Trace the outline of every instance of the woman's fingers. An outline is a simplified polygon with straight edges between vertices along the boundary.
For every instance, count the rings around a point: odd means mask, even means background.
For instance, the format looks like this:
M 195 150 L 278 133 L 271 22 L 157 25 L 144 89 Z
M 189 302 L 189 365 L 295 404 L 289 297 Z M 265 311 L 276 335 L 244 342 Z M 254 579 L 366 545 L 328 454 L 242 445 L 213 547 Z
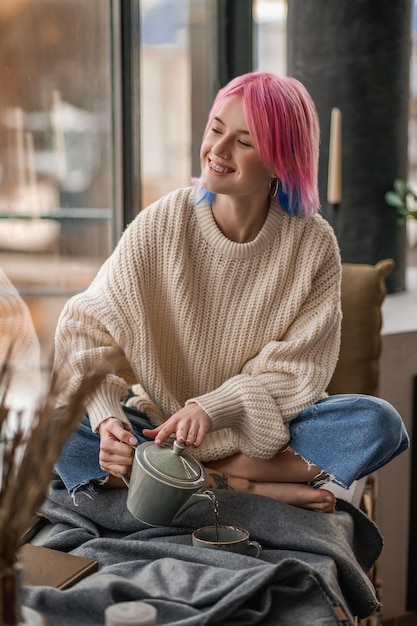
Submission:
M 137 445 L 138 441 L 131 432 L 125 429 L 120 421 L 115 418 L 109 418 L 100 425 L 100 446 L 99 463 L 101 468 L 105 471 L 115 476 L 119 477 L 123 474 L 129 472 L 132 465 L 134 450 L 132 446 Z
M 99 459 L 100 467 L 104 470 L 116 476 L 119 476 L 130 471 L 133 461 L 134 450 L 131 446 L 120 442 L 118 442 L 110 447 L 102 446 L 100 449 Z
M 194 403 L 190 403 L 183 408 L 168 419 L 165 423 L 154 429 L 145 429 L 142 433 L 146 436 L 154 439 L 156 444 L 160 445 L 173 434 L 175 434 L 177 441 L 188 446 L 198 447 L 202 442 L 205 436 L 210 429 L 211 425 L 211 420 L 204 410 L 198 405 Z
M 191 446 L 198 447 L 202 442 L 207 431 L 204 426 L 199 423 L 191 425 L 186 436 L 186 440 L 185 442 L 187 446 Z
M 108 441 L 123 442 L 132 446 L 137 445 L 138 441 L 131 431 L 124 427 L 124 425 L 119 419 L 110 417 L 106 420 L 100 424 L 99 431 L 102 441 Z
M 206 426 L 202 427 L 200 426 L 196 435 L 195 440 L 192 445 L 194 445 L 194 447 L 197 447 L 201 445 L 203 441 L 205 436 L 209 430 L 211 425 L 211 421 L 209 417 L 209 425 L 207 429 Z
M 187 438 L 190 426 L 190 421 L 187 417 L 186 419 L 180 417 L 179 414 L 176 414 L 170 418 L 163 424 L 152 430 L 143 430 L 144 435 L 155 439 L 155 444 L 160 445 L 173 434 L 175 434 L 176 438 L 179 443 L 186 443 Z
M 155 439 L 155 444 L 160 445 L 172 434 L 176 432 L 176 428 L 169 425 L 169 419 L 167 422 L 160 426 L 153 429 L 143 429 L 142 433 L 146 437 Z

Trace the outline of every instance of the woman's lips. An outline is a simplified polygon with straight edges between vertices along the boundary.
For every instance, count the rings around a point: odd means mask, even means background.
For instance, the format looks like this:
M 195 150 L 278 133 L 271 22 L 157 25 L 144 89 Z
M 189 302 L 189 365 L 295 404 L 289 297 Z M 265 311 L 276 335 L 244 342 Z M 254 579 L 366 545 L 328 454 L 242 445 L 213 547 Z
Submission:
M 233 173 L 234 169 L 226 167 L 222 165 L 214 163 L 213 161 L 209 159 L 209 169 L 217 173 L 222 174 Z

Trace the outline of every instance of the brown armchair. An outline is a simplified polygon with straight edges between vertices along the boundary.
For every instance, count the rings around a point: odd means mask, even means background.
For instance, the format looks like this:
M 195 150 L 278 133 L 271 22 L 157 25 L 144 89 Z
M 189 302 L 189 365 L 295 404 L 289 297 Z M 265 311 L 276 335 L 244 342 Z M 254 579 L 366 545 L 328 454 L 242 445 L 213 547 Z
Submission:
M 379 365 L 379 359 L 381 351 L 381 332 L 382 321 L 381 306 L 386 294 L 385 279 L 393 269 L 394 263 L 390 258 L 379 262 L 375 266 L 362 264 L 342 264 L 342 309 L 343 315 L 341 348 L 338 363 L 332 379 L 328 388 L 329 393 L 333 395 L 339 393 L 362 393 L 372 395 L 378 395 Z
M 382 344 L 381 335 L 382 319 L 381 306 L 386 294 L 385 279 L 393 269 L 394 263 L 391 259 L 381 261 L 374 266 L 363 264 L 342 264 L 342 310 L 343 314 L 341 347 L 338 363 L 328 389 L 330 394 L 347 393 L 361 393 L 378 396 L 379 364 Z M 360 508 L 375 522 L 375 507 L 378 487 L 376 474 L 372 474 L 361 481 L 359 496 Z M 381 602 L 382 584 L 378 576 L 378 561 L 369 574 Z M 362 626 L 377 626 L 379 622 L 378 614 L 357 622 Z

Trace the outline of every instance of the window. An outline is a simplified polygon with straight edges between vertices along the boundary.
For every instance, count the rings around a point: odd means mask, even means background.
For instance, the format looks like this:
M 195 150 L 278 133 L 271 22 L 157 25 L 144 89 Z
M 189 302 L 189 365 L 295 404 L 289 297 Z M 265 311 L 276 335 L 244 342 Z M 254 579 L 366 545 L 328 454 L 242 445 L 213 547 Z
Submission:
M 112 249 L 115 237 L 117 186 L 115 147 L 114 74 L 112 70 L 112 28 L 115 15 L 110 2 L 93 0 L 1 0 L 0 9 L 0 266 L 30 306 L 40 333 L 51 339 L 55 319 L 65 300 L 88 285 L 100 265 Z
M 254 31 L 254 70 L 269 71 L 284 77 L 287 73 L 287 54 L 286 50 L 287 36 L 287 0 L 253 0 L 253 7 Z
M 217 72 L 216 3 L 211 0 L 166 0 L 140 0 L 141 21 L 140 54 L 140 100 L 136 102 L 136 115 L 140 116 L 141 208 L 174 189 L 189 185 L 192 176 L 199 174 L 199 148 L 208 113 L 218 87 Z
M 189 23 L 190 25 L 190 9 L 188 0 L 178 0 L 174 3 L 169 0 L 141 0 L 141 63 L 140 67 L 141 81 L 140 115 L 141 121 L 141 142 L 142 206 L 146 206 L 156 199 L 177 188 L 189 185 L 191 177 L 191 72 Z

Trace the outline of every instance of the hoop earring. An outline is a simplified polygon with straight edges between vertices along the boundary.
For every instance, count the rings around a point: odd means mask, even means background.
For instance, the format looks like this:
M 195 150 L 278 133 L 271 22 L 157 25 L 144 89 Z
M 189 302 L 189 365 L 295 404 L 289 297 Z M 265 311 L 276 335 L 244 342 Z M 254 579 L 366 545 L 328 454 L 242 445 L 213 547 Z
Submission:
M 277 178 L 272 178 L 270 184 L 269 188 L 270 194 L 270 198 L 272 199 L 276 198 L 276 197 L 278 193 L 279 183 L 279 179 Z

